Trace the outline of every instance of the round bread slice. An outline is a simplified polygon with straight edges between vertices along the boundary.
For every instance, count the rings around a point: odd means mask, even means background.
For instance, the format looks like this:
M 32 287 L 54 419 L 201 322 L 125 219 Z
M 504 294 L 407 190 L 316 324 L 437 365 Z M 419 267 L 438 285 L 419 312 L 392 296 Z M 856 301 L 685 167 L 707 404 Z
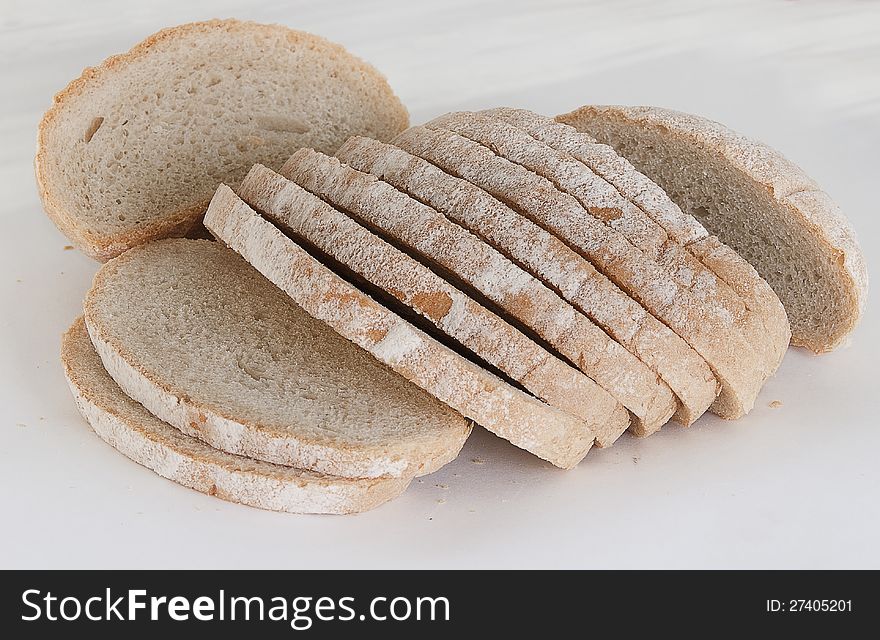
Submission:
M 480 239 L 434 210 L 371 175 L 341 164 L 337 159 L 301 149 L 284 166 L 281 171 L 306 188 L 349 212 L 371 228 L 385 234 L 395 242 L 408 248 L 445 277 L 453 279 L 470 295 L 480 297 L 497 308 L 499 314 L 538 337 L 589 376 L 632 412 L 638 429 L 655 430 L 669 419 L 676 407 L 670 389 L 646 367 L 589 320 L 553 292 Z
M 255 161 L 278 167 L 294 149 L 305 145 L 332 153 L 351 134 L 361 134 L 386 140 L 407 126 L 407 112 L 380 73 L 339 46 L 314 35 L 278 26 L 224 19 L 175 26 L 150 36 L 127 53 L 109 58 L 97 67 L 88 69 L 59 93 L 40 123 L 35 167 L 39 191 L 47 214 L 70 240 L 90 256 L 104 261 L 135 245 L 160 237 L 184 235 L 201 218 L 218 182 L 238 183 Z
M 751 335 L 756 334 L 756 344 L 764 343 L 767 362 L 775 370 L 781 362 L 791 337 L 791 329 L 782 303 L 770 287 L 744 259 L 709 233 L 693 216 L 684 213 L 657 184 L 640 172 L 608 145 L 600 144 L 590 136 L 552 118 L 521 109 L 499 108 L 481 112 L 509 123 L 522 129 L 541 142 L 580 161 L 605 180 L 667 233 L 672 241 L 679 244 L 706 266 L 734 292 L 754 319 Z
M 781 359 L 778 354 L 785 349 L 769 340 L 761 315 L 750 313 L 738 295 L 678 242 L 671 240 L 665 230 L 606 181 L 573 156 L 543 143 L 524 130 L 499 119 L 487 115 L 469 112 L 455 112 L 440 117 L 425 126 L 455 132 L 490 148 L 497 154 L 549 180 L 557 189 L 572 196 L 589 212 L 625 237 L 649 259 L 656 261 L 673 280 L 700 301 L 707 313 L 714 313 L 718 324 L 742 334 L 746 342 L 756 353 L 756 362 L 763 367 L 763 376 L 768 377 L 774 373 Z
M 470 431 L 469 423 L 307 314 L 233 252 L 215 242 L 178 239 L 153 242 L 129 251 L 100 268 L 83 305 L 90 337 L 107 370 L 121 388 L 159 418 L 184 432 L 228 453 L 343 477 L 409 477 L 434 471 L 457 455 Z
M 324 322 L 390 368 L 462 414 L 516 445 L 562 468 L 569 468 L 577 464 L 593 445 L 596 435 L 582 420 L 550 406 L 514 387 L 436 341 L 375 301 L 325 266 L 247 205 L 228 186 L 220 185 L 205 216 L 205 225 L 215 236 L 237 252 L 312 316 Z M 384 415 L 389 410 L 388 401 L 374 401 L 373 410 Z M 627 413 L 621 409 L 619 419 L 625 424 Z
M 62 337 L 61 358 L 67 380 L 80 412 L 100 438 L 127 457 L 161 476 L 184 486 L 228 501 L 270 510 L 295 513 L 346 514 L 369 510 L 401 494 L 410 482 L 409 478 L 384 478 L 360 479 L 342 478 L 264 462 L 222 452 L 182 433 L 154 416 L 124 393 L 106 371 L 90 340 L 84 321 L 80 316 Z
M 731 323 L 719 321 L 718 310 L 708 311 L 702 298 L 677 284 L 658 263 L 650 259 L 623 236 L 587 212 L 573 197 L 558 190 L 552 183 L 520 166 L 497 155 L 489 148 L 457 134 L 439 129 L 413 127 L 396 137 L 392 143 L 437 165 L 442 169 L 476 184 L 553 233 L 590 261 L 617 285 L 680 335 L 706 360 L 723 388 L 711 409 L 723 418 L 735 419 L 750 411 L 765 378 L 765 368 L 754 351 L 739 332 L 731 329 Z
M 261 165 L 255 165 L 237 190 L 239 197 L 285 231 L 352 273 L 359 281 L 379 288 L 378 295 L 399 302 L 398 312 L 419 327 L 419 318 L 427 319 L 429 330 L 437 328 L 482 361 L 487 363 L 540 399 L 585 421 L 597 435 L 597 442 L 606 447 L 626 429 L 612 421 L 614 431 L 605 433 L 606 426 L 621 412 L 616 400 L 590 379 L 548 352 L 490 311 L 461 292 L 422 264 L 386 242 L 331 205 L 293 182 Z M 342 168 L 337 160 L 307 148 L 296 153 L 308 162 L 310 153 L 320 168 L 315 179 L 328 185 L 339 179 Z M 347 189 L 358 192 L 357 185 L 347 181 Z
M 649 313 L 579 255 L 554 236 L 514 211 L 479 187 L 443 171 L 436 166 L 395 146 L 362 137 L 351 137 L 337 152 L 337 157 L 358 170 L 371 173 L 441 213 L 457 224 L 469 230 L 542 281 L 592 320 L 660 377 L 676 395 L 680 404 L 672 419 L 689 426 L 710 407 L 719 391 L 715 378 L 705 361 L 684 340 Z M 647 422 L 634 420 L 631 429 L 638 436 L 650 435 L 653 431 Z M 485 269 L 484 263 L 476 262 L 477 269 Z M 466 257 L 474 254 L 464 251 Z
M 693 216 L 752 265 L 782 301 L 791 324 L 792 343 L 818 353 L 829 351 L 840 345 L 859 323 L 867 296 L 867 269 L 853 229 L 836 204 L 805 172 L 771 148 L 702 117 L 654 107 L 587 106 L 557 118 L 609 145 L 665 190 L 683 211 Z

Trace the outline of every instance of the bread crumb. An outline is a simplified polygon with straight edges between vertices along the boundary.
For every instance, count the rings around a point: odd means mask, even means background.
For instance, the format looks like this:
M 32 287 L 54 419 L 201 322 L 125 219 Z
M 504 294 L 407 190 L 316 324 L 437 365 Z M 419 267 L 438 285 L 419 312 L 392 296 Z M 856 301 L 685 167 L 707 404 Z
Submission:
M 22 283 L 22 279 L 16 279 L 17 284 L 18 283 Z
M 467 512 L 472 513 L 476 513 L 476 509 L 471 509 L 473 508 L 467 510 L 469 511 Z
M 444 484 L 435 484 L 435 487 L 441 489 L 448 489 L 448 485 Z
M 640 460 L 640 457 L 636 456 L 633 456 L 632 459 L 633 464 L 638 464 Z
M 75 246 L 71 245 L 64 245 L 63 250 L 66 251 L 73 250 Z
M 476 457 L 471 460 L 471 463 L 481 465 L 485 463 L 484 462 L 481 458 L 477 457 Z
M 771 408 L 775 408 L 773 409 L 779 408 L 783 406 L 783 402 L 780 400 L 773 400 L 767 405 Z
M 443 504 L 447 501 L 446 500 L 445 498 L 441 498 L 436 501 L 438 505 L 439 504 Z

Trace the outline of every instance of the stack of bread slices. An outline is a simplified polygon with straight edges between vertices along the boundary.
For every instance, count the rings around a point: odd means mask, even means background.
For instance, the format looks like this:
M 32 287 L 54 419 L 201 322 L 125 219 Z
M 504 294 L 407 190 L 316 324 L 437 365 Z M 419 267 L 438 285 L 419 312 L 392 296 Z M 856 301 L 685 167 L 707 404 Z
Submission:
M 244 504 L 293 512 L 344 513 L 369 509 L 401 493 L 413 477 L 433 472 L 457 456 L 475 423 L 560 468 L 575 467 L 593 446 L 608 447 L 626 431 L 648 437 L 671 420 L 687 427 L 707 411 L 732 420 L 750 412 L 764 383 L 777 370 L 791 338 L 789 319 L 777 294 L 754 268 L 616 151 L 588 134 L 596 118 L 570 124 L 520 109 L 501 108 L 448 114 L 403 132 L 398 114 L 379 127 L 373 115 L 346 119 L 352 129 L 323 145 L 297 138 L 287 161 L 241 166 L 251 155 L 241 150 L 234 167 L 203 172 L 187 206 L 170 207 L 166 197 L 146 219 L 151 231 L 132 240 L 105 216 L 96 220 L 87 202 L 57 204 L 49 157 L 38 158 L 38 179 L 52 217 L 99 258 L 115 257 L 100 268 L 84 303 L 84 314 L 63 337 L 62 360 L 79 408 L 100 436 L 134 460 L 186 486 Z M 204 216 L 204 226 L 220 242 L 166 237 L 191 227 L 203 189 L 213 189 L 222 177 Z M 227 34 L 242 24 L 211 23 Z M 87 155 L 95 134 L 75 148 Z M 835 276 L 863 287 L 852 274 Z

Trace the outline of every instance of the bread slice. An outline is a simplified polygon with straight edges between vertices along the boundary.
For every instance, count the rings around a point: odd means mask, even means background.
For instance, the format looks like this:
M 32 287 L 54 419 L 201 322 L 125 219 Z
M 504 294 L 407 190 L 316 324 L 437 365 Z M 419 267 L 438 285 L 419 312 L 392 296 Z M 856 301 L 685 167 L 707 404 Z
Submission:
M 160 237 L 183 235 L 201 218 L 218 182 L 237 183 L 255 161 L 278 167 L 296 147 L 309 146 L 332 153 L 348 136 L 356 133 L 386 140 L 407 126 L 408 114 L 385 80 L 374 68 L 320 37 L 279 26 L 229 20 L 214 20 L 178 26 L 155 33 L 125 54 L 111 57 L 95 68 L 89 68 L 59 93 L 40 123 L 35 167 L 38 186 L 46 212 L 71 241 L 92 257 L 105 261 L 130 247 Z
M 254 460 L 217 450 L 161 421 L 125 394 L 107 373 L 89 338 L 84 321 L 80 316 L 62 338 L 61 358 L 67 380 L 81 414 L 101 438 L 124 455 L 161 476 L 182 485 L 225 500 L 265 509 L 297 513 L 345 514 L 369 510 L 402 493 L 410 482 L 409 478 L 352 479 L 336 477 Z
M 484 299 L 518 326 L 538 337 L 596 381 L 632 412 L 638 428 L 655 430 L 669 419 L 675 408 L 672 392 L 652 372 L 585 317 L 547 288 L 478 238 L 432 209 L 373 176 L 342 165 L 339 160 L 301 149 L 282 167 L 282 172 L 313 192 L 349 212 L 367 225 L 418 255 L 446 277 L 453 278 L 470 294 Z M 608 435 L 613 438 L 620 434 L 612 432 Z
M 778 355 L 785 350 L 768 339 L 761 315 L 750 313 L 738 295 L 678 242 L 670 239 L 664 229 L 587 166 L 566 152 L 556 150 L 531 136 L 527 131 L 487 115 L 468 112 L 457 112 L 442 116 L 426 125 L 452 131 L 491 148 L 495 153 L 547 179 L 559 190 L 572 196 L 589 212 L 626 238 L 648 258 L 655 261 L 674 281 L 700 301 L 707 313 L 713 313 L 719 325 L 742 334 L 746 343 L 756 354 L 756 362 L 763 367 L 762 375 L 767 378 L 774 373 L 781 359 Z
M 707 311 L 703 297 L 695 295 L 672 280 L 657 262 L 651 260 L 619 233 L 588 213 L 573 197 L 558 190 L 549 181 L 497 155 L 487 147 L 448 131 L 414 126 L 396 137 L 392 143 L 428 160 L 444 169 L 481 187 L 556 235 L 589 260 L 616 284 L 686 340 L 708 363 L 723 387 L 711 410 L 726 419 L 739 418 L 751 409 L 765 378 L 765 367 L 740 333 L 731 329 L 731 323 L 720 322 L 717 310 Z
M 867 295 L 867 269 L 854 231 L 835 203 L 802 170 L 773 149 L 734 132 L 720 124 L 697 116 L 653 107 L 588 106 L 557 118 L 609 145 L 664 189 L 683 211 L 696 217 L 707 229 L 749 262 L 780 298 L 791 323 L 792 343 L 819 353 L 832 350 L 846 339 L 861 317 Z
M 666 233 L 670 246 L 683 246 L 688 252 L 667 253 L 667 259 L 674 256 L 680 261 L 689 277 L 705 277 L 707 267 L 742 304 L 748 317 L 747 336 L 753 344 L 762 344 L 766 361 L 774 371 L 780 363 L 791 338 L 790 326 L 782 304 L 769 286 L 744 259 L 713 236 L 692 216 L 683 212 L 662 189 L 607 145 L 597 143 L 592 137 L 554 119 L 521 109 L 496 108 L 481 113 L 500 119 L 525 131 L 537 140 L 586 165 Z M 729 311 L 739 313 L 739 308 L 728 307 Z
M 372 299 L 310 255 L 300 246 L 242 202 L 228 186 L 220 185 L 205 217 L 205 225 L 219 239 L 238 252 L 306 311 L 370 353 L 378 360 L 462 414 L 511 442 L 563 468 L 570 468 L 583 458 L 597 437 L 584 422 L 567 413 L 554 408 L 515 388 L 436 341 Z M 388 401 L 374 401 L 373 410 L 384 416 L 389 410 Z M 621 409 L 618 420 L 625 424 L 627 413 Z
M 592 320 L 660 377 L 674 392 L 680 404 L 673 419 L 688 425 L 698 418 L 716 398 L 719 387 L 705 360 L 675 333 L 651 315 L 579 255 L 551 234 L 511 209 L 479 187 L 443 171 L 434 165 L 395 146 L 362 137 L 351 137 L 337 152 L 337 157 L 358 170 L 371 173 L 443 214 L 456 224 L 471 231 L 542 281 Z M 469 249 L 449 267 L 462 271 L 467 268 L 476 276 L 489 269 L 478 253 Z M 633 421 L 631 428 L 637 435 L 648 435 L 657 429 L 642 421 Z M 430 229 L 428 222 L 416 217 L 420 224 L 413 225 L 401 224 L 402 233 Z M 440 250 L 436 255 L 456 257 L 454 252 Z M 461 240 L 452 246 L 462 247 Z
M 409 477 L 434 471 L 457 455 L 471 429 L 466 420 L 386 368 L 297 307 L 238 256 L 215 241 L 163 240 L 132 249 L 100 268 L 84 303 L 85 320 L 92 340 L 107 370 L 125 392 L 165 422 L 226 452 L 344 477 Z
M 465 295 L 420 263 L 384 241 L 332 206 L 293 182 L 261 165 L 255 165 L 239 187 L 238 195 L 248 204 L 284 230 L 353 274 L 358 280 L 378 288 L 380 295 L 390 297 L 406 306 L 406 313 L 417 327 L 423 317 L 429 324 L 429 330 L 437 328 L 484 362 L 488 363 L 542 400 L 585 421 L 605 445 L 620 435 L 621 428 L 610 434 L 603 433 L 609 418 L 619 413 L 618 403 L 592 380 L 552 355 L 497 316 Z M 325 165 L 314 178 L 327 184 L 338 179 L 341 168 L 337 160 L 305 148 L 296 154 L 307 162 L 313 154 L 318 165 Z M 355 184 L 348 182 L 348 190 L 357 191 Z

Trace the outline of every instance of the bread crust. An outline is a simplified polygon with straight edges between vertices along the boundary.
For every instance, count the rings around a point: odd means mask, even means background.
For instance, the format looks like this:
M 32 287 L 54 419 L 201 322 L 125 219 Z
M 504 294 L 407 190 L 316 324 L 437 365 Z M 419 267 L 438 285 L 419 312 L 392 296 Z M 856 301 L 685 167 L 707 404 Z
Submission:
M 259 31 L 282 32 L 292 44 L 308 44 L 325 49 L 329 55 L 342 55 L 380 87 L 395 101 L 398 108 L 396 112 L 389 114 L 396 122 L 398 131 L 407 127 L 409 119 L 408 112 L 393 92 L 385 77 L 371 65 L 350 53 L 345 48 L 322 37 L 276 24 L 263 24 L 232 19 L 213 20 L 183 24 L 163 29 L 149 36 L 127 52 L 110 56 L 97 66 L 85 68 L 80 76 L 73 80 L 53 97 L 53 103 L 43 116 L 38 127 L 37 148 L 34 164 L 37 187 L 44 210 L 57 227 L 79 248 L 92 258 L 104 262 L 132 247 L 158 238 L 183 236 L 202 218 L 210 200 L 166 214 L 148 224 L 111 235 L 94 234 L 77 222 L 77 211 L 66 211 L 52 191 L 52 182 L 46 168 L 50 130 L 63 115 L 65 103 L 78 97 L 89 87 L 100 82 L 110 74 L 123 71 L 127 65 L 148 55 L 164 42 L 211 30 L 221 29 L 229 33 Z
M 596 118 L 606 118 L 621 123 L 632 123 L 656 129 L 666 135 L 678 137 L 723 159 L 725 163 L 758 185 L 794 220 L 818 240 L 833 263 L 837 265 L 839 279 L 844 285 L 846 299 L 840 302 L 848 311 L 836 326 L 825 335 L 813 337 L 798 331 L 796 319 L 792 319 L 793 331 L 791 343 L 819 353 L 830 351 L 842 344 L 859 322 L 867 299 L 868 281 L 867 268 L 854 230 L 839 208 L 801 168 L 767 145 L 739 134 L 719 123 L 691 114 L 655 107 L 596 106 L 588 105 L 557 117 L 558 121 L 586 130 L 585 123 Z
M 402 493 L 411 481 L 407 478 L 360 479 L 341 478 L 248 459 L 219 451 L 180 433 L 171 426 L 162 422 L 125 394 L 103 369 L 100 358 L 93 348 L 83 318 L 79 317 L 62 336 L 61 359 L 67 381 L 80 412 L 99 437 L 122 454 L 159 475 L 181 485 L 224 500 L 264 509 L 294 513 L 348 514 L 369 510 Z

